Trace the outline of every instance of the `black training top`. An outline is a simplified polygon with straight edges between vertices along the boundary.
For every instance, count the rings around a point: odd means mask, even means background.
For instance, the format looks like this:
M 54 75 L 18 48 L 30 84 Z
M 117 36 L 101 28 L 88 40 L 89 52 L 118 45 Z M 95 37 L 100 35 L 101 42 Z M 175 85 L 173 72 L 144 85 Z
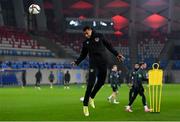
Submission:
M 133 82 L 133 86 L 136 87 L 141 87 L 143 82 L 143 81 L 147 80 L 147 78 L 145 70 L 144 70 L 140 68 L 135 72 L 134 71 L 133 78 L 134 76 Z
M 116 56 L 118 55 L 118 53 L 112 46 L 109 42 L 105 40 L 103 35 L 98 33 L 93 32 L 91 37 L 90 38 L 85 40 L 83 43 L 83 45 L 80 56 L 75 62 L 77 65 L 83 60 L 86 58 L 87 54 L 89 54 L 89 61 L 90 65 L 94 64 L 98 65 L 102 64 L 106 64 L 107 60 L 107 56 L 105 52 L 106 52 L 105 48 L 106 48 L 112 53 Z
M 110 79 L 111 86 L 116 85 L 120 85 L 119 79 L 120 77 L 120 75 L 118 71 L 111 71 L 109 81 Z

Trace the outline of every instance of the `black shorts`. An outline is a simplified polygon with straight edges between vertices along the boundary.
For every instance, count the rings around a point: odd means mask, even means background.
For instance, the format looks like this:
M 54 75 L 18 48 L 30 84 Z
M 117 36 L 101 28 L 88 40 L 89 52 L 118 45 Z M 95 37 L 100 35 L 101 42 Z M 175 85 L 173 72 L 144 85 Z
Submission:
M 50 80 L 50 81 L 52 84 L 54 80 Z
M 135 87 L 134 86 L 133 91 L 136 92 L 141 96 L 143 93 L 144 95 L 144 90 L 143 86 L 138 86 L 140 87 Z
M 116 85 L 111 85 L 113 92 L 117 92 L 118 90 L 118 86 Z

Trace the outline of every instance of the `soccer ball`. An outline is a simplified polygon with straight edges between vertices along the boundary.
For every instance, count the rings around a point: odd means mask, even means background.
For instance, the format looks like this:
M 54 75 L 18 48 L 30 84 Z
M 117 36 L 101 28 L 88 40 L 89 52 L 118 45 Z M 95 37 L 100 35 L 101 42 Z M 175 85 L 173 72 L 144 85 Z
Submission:
M 32 14 L 39 14 L 41 9 L 39 5 L 35 4 L 31 4 L 29 7 L 29 13 Z
M 80 101 L 83 102 L 84 101 L 84 97 L 80 97 Z

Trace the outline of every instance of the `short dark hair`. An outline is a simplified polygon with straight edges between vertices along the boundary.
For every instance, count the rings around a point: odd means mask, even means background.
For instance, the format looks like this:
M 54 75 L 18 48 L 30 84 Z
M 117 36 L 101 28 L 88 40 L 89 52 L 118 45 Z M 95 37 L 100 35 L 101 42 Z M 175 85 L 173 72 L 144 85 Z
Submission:
M 83 32 L 87 30 L 92 29 L 90 26 L 86 26 L 83 28 Z
M 136 62 L 134 63 L 139 65 L 139 62 Z
M 139 65 L 141 66 L 146 63 L 144 62 L 139 62 Z

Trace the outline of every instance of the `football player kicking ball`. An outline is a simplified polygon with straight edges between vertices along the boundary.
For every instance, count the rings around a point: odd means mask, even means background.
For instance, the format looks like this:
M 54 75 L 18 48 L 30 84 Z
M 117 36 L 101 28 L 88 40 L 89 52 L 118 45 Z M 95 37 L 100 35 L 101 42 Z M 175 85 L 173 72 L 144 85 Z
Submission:
M 79 58 L 71 63 L 73 65 L 77 65 L 81 63 L 87 56 L 89 53 L 89 77 L 86 90 L 85 95 L 83 102 L 83 112 L 85 116 L 89 116 L 89 112 L 88 105 L 89 103 L 92 108 L 95 108 L 94 99 L 96 95 L 103 85 L 104 85 L 106 77 L 107 71 L 107 60 L 106 49 L 108 49 L 111 53 L 115 55 L 119 61 L 123 60 L 124 58 L 122 54 L 117 52 L 111 45 L 109 42 L 104 39 L 103 35 L 95 32 L 92 28 L 87 26 L 88 27 L 84 27 L 83 32 L 83 33 L 86 38 L 86 39 L 83 43 L 83 45 L 80 56 Z M 97 82 L 95 82 L 96 80 L 96 76 L 97 78 Z

